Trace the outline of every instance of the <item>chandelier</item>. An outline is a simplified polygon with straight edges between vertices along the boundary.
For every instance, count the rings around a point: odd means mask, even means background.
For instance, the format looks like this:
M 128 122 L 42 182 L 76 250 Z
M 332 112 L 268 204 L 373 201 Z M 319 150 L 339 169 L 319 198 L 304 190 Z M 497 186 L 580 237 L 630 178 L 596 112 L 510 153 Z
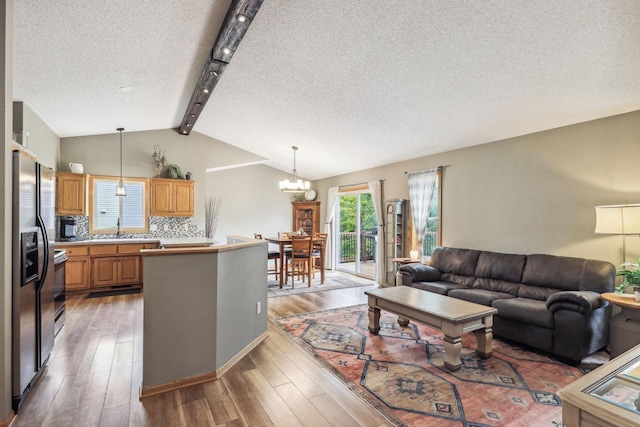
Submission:
M 293 170 L 288 179 L 279 182 L 279 186 L 281 191 L 286 192 L 297 193 L 304 192 L 310 188 L 310 185 L 309 181 L 304 181 L 298 177 L 296 166 L 296 152 L 299 148 L 293 145 L 292 147 L 294 154 L 294 163 Z

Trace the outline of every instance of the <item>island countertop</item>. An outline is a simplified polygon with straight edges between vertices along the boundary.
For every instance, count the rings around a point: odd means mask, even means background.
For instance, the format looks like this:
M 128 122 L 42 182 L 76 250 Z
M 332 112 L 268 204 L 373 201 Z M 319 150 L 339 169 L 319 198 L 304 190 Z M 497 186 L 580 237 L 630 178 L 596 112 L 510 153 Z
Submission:
M 185 238 L 161 238 L 159 239 L 161 247 L 165 248 L 188 247 L 195 247 L 202 246 L 204 247 L 213 245 L 217 242 L 212 239 L 204 237 L 187 237 Z
M 160 244 L 160 239 L 156 238 L 120 238 L 118 239 L 112 238 L 108 239 L 94 239 L 86 240 L 64 241 L 55 241 L 55 246 L 79 246 L 94 245 L 117 244 L 145 244 L 149 243 L 154 244 Z
M 215 240 L 203 237 L 191 237 L 169 238 L 125 238 L 96 239 L 69 241 L 56 241 L 55 246 L 81 246 L 90 245 L 123 244 L 157 244 L 161 247 L 167 248 L 190 247 L 204 247 L 216 244 Z

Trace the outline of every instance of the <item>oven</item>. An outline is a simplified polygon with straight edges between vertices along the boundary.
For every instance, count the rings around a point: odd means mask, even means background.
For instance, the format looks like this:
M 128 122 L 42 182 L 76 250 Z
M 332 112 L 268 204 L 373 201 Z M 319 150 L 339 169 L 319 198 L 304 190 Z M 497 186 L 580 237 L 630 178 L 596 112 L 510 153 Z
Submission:
M 65 303 L 66 299 L 65 292 L 65 264 L 67 260 L 66 250 L 62 249 L 56 249 L 54 256 L 54 289 L 55 315 L 54 332 L 56 336 L 64 324 L 65 320 L 65 309 L 66 311 Z

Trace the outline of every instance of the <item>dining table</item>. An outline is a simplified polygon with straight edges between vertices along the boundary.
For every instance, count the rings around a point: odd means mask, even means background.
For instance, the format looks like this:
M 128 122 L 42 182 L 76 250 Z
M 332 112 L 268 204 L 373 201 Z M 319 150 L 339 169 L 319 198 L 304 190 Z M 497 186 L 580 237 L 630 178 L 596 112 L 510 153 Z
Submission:
M 268 242 L 279 246 L 280 261 L 279 272 L 279 283 L 281 289 L 284 283 L 284 273 L 285 247 L 292 245 L 293 238 L 289 236 L 284 235 L 279 237 L 264 237 Z M 320 252 L 320 268 L 321 284 L 324 284 L 325 276 L 325 264 L 326 242 L 326 238 L 314 237 L 313 240 L 314 246 L 319 245 L 321 249 Z

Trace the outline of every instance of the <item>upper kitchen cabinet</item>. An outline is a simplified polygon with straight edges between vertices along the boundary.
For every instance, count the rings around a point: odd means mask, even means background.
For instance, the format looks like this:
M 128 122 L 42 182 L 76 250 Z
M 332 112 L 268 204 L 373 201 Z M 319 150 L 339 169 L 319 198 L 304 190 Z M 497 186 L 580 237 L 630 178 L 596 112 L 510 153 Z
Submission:
M 194 181 L 190 180 L 162 179 L 150 179 L 150 216 L 194 216 Z
M 86 175 L 80 174 L 61 172 L 56 173 L 56 215 L 86 215 L 85 191 L 86 187 Z

